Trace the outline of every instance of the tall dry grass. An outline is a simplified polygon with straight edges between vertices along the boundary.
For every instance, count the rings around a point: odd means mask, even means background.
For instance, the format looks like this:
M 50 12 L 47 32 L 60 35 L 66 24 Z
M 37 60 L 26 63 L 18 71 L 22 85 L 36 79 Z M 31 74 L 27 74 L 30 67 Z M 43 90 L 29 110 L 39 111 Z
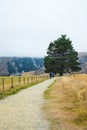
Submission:
M 73 104 L 73 109 L 72 107 L 73 114 L 74 112 L 76 116 L 75 123 L 80 124 L 84 122 L 85 121 L 87 121 L 87 75 L 85 74 L 76 74 L 78 75 L 74 75 L 67 77 L 63 77 L 62 79 L 63 85 L 65 96 L 65 98 L 68 100 L 66 101 L 71 100 Z
M 50 129 L 53 130 L 58 130 L 56 129 L 65 130 L 86 130 L 87 128 L 87 75 L 85 74 L 74 74 L 76 75 L 67 76 L 63 76 L 58 78 L 56 82 L 50 87 L 48 89 L 45 93 L 45 98 L 49 101 L 45 104 L 44 109 L 46 117 L 50 123 Z

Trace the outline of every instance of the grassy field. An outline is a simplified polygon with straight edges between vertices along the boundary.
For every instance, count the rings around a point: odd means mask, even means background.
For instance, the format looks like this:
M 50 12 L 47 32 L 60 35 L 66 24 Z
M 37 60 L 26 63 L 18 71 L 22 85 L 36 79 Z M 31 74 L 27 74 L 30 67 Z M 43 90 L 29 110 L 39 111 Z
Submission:
M 14 76 L 0 77 L 0 99 L 2 99 L 2 98 L 7 96 L 10 95 L 14 94 L 21 90 L 22 89 L 24 89 L 28 87 L 32 86 L 45 80 L 49 78 L 49 76 L 47 75 L 33 75 L 31 76 L 19 76 L 21 77 L 17 76 Z
M 87 75 L 83 74 L 76 74 L 78 75 L 67 76 L 59 77 L 57 81 L 51 86 L 49 88 L 45 93 L 44 95 L 45 97 L 48 101 L 49 102 L 44 105 L 44 109 L 46 117 L 50 122 L 51 130 L 87 130 Z
M 35 75 L 30 75 L 32 76 L 19 76 L 21 77 L 17 76 L 10 76 L 4 77 L 0 77 L 0 89 L 3 85 L 3 80 L 4 78 L 4 82 L 5 90 L 10 88 L 12 84 L 12 80 L 13 82 L 13 86 L 19 86 L 19 84 L 22 85 L 28 84 L 34 82 L 38 81 L 45 78 L 47 75 L 37 75 L 39 76 Z
M 4 80 L 4 90 L 9 90 L 11 88 L 12 84 L 11 80 L 13 79 L 13 86 L 19 86 L 19 80 L 20 80 L 20 85 L 28 84 L 28 76 L 24 76 L 26 77 L 22 76 L 18 77 L 20 76 L 11 76 L 13 77 L 8 76 L 6 77 L 0 77 L 0 90 L 2 90 L 3 82 L 3 78 Z M 31 83 L 32 81 L 31 82 L 32 78 L 32 77 L 30 75 L 29 80 Z M 19 78 L 20 78 L 20 79 L 19 79 Z

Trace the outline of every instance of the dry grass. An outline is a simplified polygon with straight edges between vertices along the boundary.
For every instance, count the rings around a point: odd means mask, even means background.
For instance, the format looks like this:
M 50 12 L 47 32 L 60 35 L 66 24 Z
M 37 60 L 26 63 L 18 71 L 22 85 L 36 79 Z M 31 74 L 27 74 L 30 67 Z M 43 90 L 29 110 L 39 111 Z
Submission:
M 0 82 L 1 80 L 0 85 L 0 99 L 1 99 L 10 95 L 11 95 L 15 94 L 21 90 L 26 88 L 37 84 L 44 81 L 49 78 L 48 75 L 37 75 L 39 76 L 33 75 L 35 76 L 28 76 L 30 77 L 27 76 L 23 77 L 22 75 L 20 78 L 20 85 L 19 82 L 19 77 L 17 76 L 12 77 L 8 76 L 9 77 L 4 77 L 4 90 L 3 91 L 2 83 L 2 79 L 3 77 L 0 77 Z M 13 78 L 13 88 L 11 85 L 11 78 Z
M 45 104 L 44 109 L 46 113 L 46 117 L 51 123 L 51 130 L 87 130 L 87 75 L 81 74 L 83 75 L 77 74 L 79 75 L 65 76 L 58 78 L 58 80 L 55 84 L 51 86 L 47 92 L 45 92 L 45 96 L 48 100 L 47 104 Z
M 48 77 L 48 74 L 43 74 L 41 75 L 37 75 L 23 76 L 14 76 L 0 77 L 0 92 L 3 91 L 10 90 L 13 85 L 13 87 L 22 86 L 28 85 L 32 83 L 33 83 L 46 79 L 48 79 L 49 75 Z M 3 80 L 4 78 L 4 82 L 3 84 Z M 12 84 L 12 80 L 13 78 L 13 82 Z M 19 81 L 20 79 L 20 83 Z

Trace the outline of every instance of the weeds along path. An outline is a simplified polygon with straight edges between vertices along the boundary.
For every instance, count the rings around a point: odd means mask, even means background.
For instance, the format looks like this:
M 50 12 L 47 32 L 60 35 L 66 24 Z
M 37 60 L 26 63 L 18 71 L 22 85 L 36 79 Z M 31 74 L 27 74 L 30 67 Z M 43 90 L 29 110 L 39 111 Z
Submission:
M 6 99 L 0 100 L 0 130 L 49 130 L 49 125 L 45 118 L 42 110 L 42 106 L 45 101 L 45 99 L 43 97 L 43 93 L 48 87 L 48 86 L 52 84 L 55 79 L 49 79 L 39 84 L 34 86 L 21 91 L 15 95 L 7 97 Z

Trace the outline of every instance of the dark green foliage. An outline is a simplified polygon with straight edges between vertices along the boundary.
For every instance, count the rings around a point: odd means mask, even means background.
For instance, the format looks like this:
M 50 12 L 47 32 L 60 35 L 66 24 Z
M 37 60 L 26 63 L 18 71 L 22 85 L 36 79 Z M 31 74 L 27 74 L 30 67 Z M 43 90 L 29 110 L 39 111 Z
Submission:
M 4 58 L 4 62 L 2 59 L 2 62 L 0 64 L 0 69 L 1 67 L 0 72 L 2 72 L 1 75 L 5 75 L 10 74 L 8 75 L 13 74 L 25 72 L 33 71 L 38 70 L 44 66 L 44 62 L 43 58 L 38 58 L 24 57 L 22 58 L 15 57 L 11 58 Z
M 16 73 L 16 71 L 12 64 L 9 62 L 7 62 L 8 72 L 11 74 Z
M 27 57 L 29 58 L 23 57 L 25 58 L 17 58 L 12 62 L 15 62 L 15 67 L 16 67 L 18 72 L 21 73 L 22 71 L 27 72 L 34 70 L 36 70 L 42 67 L 43 67 L 44 62 L 43 64 L 43 58 L 31 58 Z
M 72 43 L 69 38 L 66 37 L 66 35 L 61 35 L 61 37 L 60 37 L 56 40 L 53 42 L 51 42 L 48 48 L 47 55 L 44 60 L 44 64 L 46 69 L 46 72 L 48 72 L 52 71 L 56 73 L 58 73 L 62 76 L 65 73 L 69 73 L 77 71 L 81 70 L 80 69 L 78 59 L 78 54 L 73 48 Z

